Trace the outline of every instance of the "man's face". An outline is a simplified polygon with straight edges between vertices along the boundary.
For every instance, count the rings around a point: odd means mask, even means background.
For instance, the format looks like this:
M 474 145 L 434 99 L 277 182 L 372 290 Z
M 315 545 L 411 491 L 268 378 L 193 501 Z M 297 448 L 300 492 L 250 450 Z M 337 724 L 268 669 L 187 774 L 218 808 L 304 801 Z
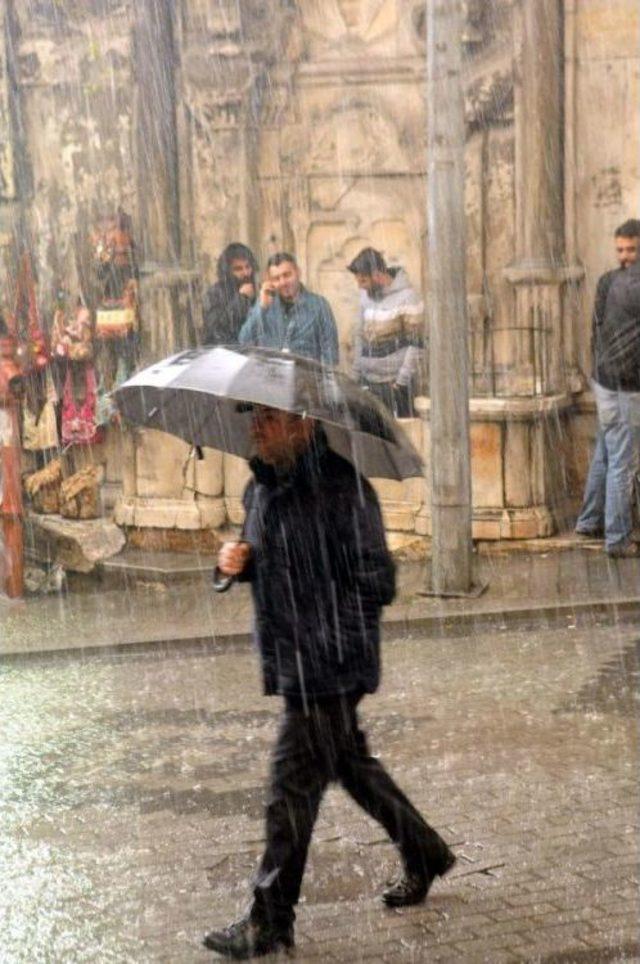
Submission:
M 244 284 L 252 279 L 253 271 L 250 262 L 245 259 L 239 258 L 237 259 L 233 259 L 230 264 L 230 270 L 232 275 L 236 281 L 238 287 L 240 287 Z
M 356 273 L 355 277 L 358 287 L 363 290 L 374 296 L 382 291 L 385 285 L 386 276 L 380 272 L 374 272 L 371 274 Z
M 293 463 L 298 455 L 308 447 L 313 435 L 314 427 L 312 420 L 275 409 L 265 408 L 254 409 L 252 424 L 252 435 L 259 458 L 265 463 L 275 465 L 285 465 Z
M 636 237 L 616 237 L 615 242 L 616 254 L 621 268 L 625 269 L 630 265 L 636 262 L 638 257 L 638 248 L 640 239 Z
M 282 300 L 286 302 L 292 302 L 297 296 L 300 288 L 299 271 L 296 265 L 286 261 L 279 265 L 270 267 L 268 272 L 269 276 L 269 280 Z

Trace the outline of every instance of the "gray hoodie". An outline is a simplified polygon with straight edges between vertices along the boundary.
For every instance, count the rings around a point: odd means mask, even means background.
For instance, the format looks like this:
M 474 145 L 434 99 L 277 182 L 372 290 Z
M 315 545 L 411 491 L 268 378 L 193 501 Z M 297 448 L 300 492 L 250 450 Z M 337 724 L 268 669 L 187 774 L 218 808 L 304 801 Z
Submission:
M 354 354 L 352 370 L 354 378 L 376 383 L 395 382 L 400 385 L 419 382 L 424 351 L 423 347 L 424 331 L 424 304 L 420 295 L 412 286 L 403 268 L 390 268 L 389 272 L 393 277 L 392 283 L 375 295 L 363 290 L 360 294 L 360 311 L 354 339 Z

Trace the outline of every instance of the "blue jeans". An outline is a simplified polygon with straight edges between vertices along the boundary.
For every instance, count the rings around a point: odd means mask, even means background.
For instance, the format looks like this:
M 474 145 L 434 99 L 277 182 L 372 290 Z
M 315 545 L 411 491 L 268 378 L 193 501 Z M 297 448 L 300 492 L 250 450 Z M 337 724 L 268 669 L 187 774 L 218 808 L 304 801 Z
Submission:
M 592 388 L 596 401 L 599 426 L 595 449 L 589 470 L 582 507 L 576 526 L 576 531 L 585 533 L 604 528 L 606 550 L 625 545 L 630 541 L 633 528 L 633 478 L 640 461 L 640 393 L 609 390 L 592 380 Z

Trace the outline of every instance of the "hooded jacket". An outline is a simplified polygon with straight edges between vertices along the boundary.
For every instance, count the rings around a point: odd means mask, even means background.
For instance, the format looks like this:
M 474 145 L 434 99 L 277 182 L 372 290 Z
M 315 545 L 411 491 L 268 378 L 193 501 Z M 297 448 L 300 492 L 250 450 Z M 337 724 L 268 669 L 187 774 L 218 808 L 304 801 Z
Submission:
M 596 292 L 593 316 L 593 371 L 595 382 L 612 391 L 640 392 L 640 262 L 625 269 L 618 269 L 607 273 L 600 278 Z
M 243 496 L 246 513 L 244 537 L 252 546 L 251 563 L 242 578 L 251 580 L 255 611 L 255 636 L 261 659 L 265 693 L 300 697 L 376 691 L 380 677 L 379 630 L 380 608 L 391 601 L 395 592 L 395 566 L 387 548 L 379 504 L 372 487 L 348 462 L 328 448 L 323 433 L 318 433 L 311 448 L 299 457 L 292 469 L 284 474 L 256 459 L 250 463 L 254 475 Z
M 203 332 L 203 341 L 204 345 L 237 344 L 240 330 L 251 308 L 255 301 L 255 297 L 251 299 L 239 293 L 237 281 L 231 273 L 231 261 L 239 259 L 248 260 L 253 272 L 251 280 L 257 292 L 256 276 L 258 269 L 258 264 L 251 250 L 245 245 L 234 243 L 226 247 L 217 261 L 217 273 L 218 281 L 206 291 L 203 301 L 204 327 Z
M 422 298 L 412 285 L 406 272 L 401 268 L 389 268 L 393 281 L 376 295 L 362 289 L 360 296 L 360 312 L 354 340 L 353 374 L 355 378 L 378 383 L 393 382 L 405 386 L 419 379 L 423 353 L 424 305 Z

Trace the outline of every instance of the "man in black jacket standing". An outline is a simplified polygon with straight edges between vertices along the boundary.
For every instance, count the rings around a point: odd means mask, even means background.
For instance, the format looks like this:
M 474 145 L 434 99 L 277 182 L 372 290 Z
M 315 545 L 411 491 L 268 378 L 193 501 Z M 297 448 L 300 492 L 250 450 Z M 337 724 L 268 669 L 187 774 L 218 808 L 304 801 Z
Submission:
M 217 268 L 218 281 L 206 291 L 203 301 L 204 327 L 203 334 L 203 345 L 233 345 L 238 343 L 238 335 L 257 296 L 257 280 L 258 264 L 251 250 L 243 243 L 235 242 L 226 247 L 218 259 Z
M 640 264 L 638 260 L 640 241 L 640 220 L 630 218 L 615 231 L 616 252 L 620 267 L 601 276 L 596 289 L 592 328 L 593 379 L 591 383 L 597 406 L 598 434 L 588 476 L 581 510 L 576 526 L 576 534 L 589 537 L 605 536 L 605 550 L 612 557 L 634 557 L 640 555 L 638 547 L 632 540 L 633 521 L 632 502 L 633 478 L 640 461 Z
M 252 581 L 256 631 L 266 695 L 283 695 L 285 707 L 273 756 L 266 814 L 266 847 L 254 884 L 252 907 L 246 917 L 222 931 L 212 931 L 204 937 L 204 946 L 237 960 L 255 957 L 293 946 L 293 924 L 311 835 L 325 789 L 330 781 L 338 781 L 364 810 L 382 824 L 399 849 L 405 874 L 382 895 L 389 906 L 405 906 L 423 901 L 435 877 L 448 872 L 456 859 L 444 841 L 425 821 L 368 749 L 366 737 L 358 724 L 357 705 L 365 694 L 377 690 L 380 676 L 380 611 L 395 595 L 395 570 L 386 543 L 379 505 L 372 487 L 348 462 L 328 448 L 323 430 L 310 419 L 267 408 L 254 408 L 253 433 L 258 457 L 251 462 L 253 477 L 245 491 L 245 541 L 222 546 L 218 565 L 223 574 Z

